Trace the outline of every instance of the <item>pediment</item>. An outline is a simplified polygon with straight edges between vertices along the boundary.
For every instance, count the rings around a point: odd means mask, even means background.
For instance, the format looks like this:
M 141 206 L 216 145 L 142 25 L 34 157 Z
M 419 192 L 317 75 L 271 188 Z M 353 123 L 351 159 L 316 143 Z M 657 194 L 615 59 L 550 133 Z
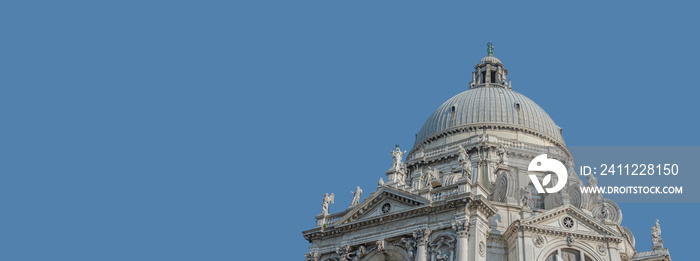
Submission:
M 389 187 L 382 187 L 360 203 L 349 211 L 335 223 L 336 226 L 351 222 L 374 218 L 380 216 L 389 215 L 429 204 L 427 200 L 419 196 L 400 191 Z
M 606 225 L 594 217 L 571 205 L 564 205 L 524 219 L 521 224 L 536 227 L 543 230 L 562 232 L 596 235 L 621 236 L 619 232 Z

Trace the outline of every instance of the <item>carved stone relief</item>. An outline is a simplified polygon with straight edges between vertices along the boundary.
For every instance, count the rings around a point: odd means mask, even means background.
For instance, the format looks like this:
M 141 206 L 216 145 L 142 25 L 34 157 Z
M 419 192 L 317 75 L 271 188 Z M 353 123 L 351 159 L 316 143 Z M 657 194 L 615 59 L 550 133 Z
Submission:
M 459 237 L 468 237 L 469 235 L 470 226 L 468 222 L 465 220 L 458 220 L 452 224 L 452 227 L 453 229 Z
M 494 196 L 494 200 L 500 202 L 505 203 L 507 198 L 508 184 L 508 177 L 507 173 L 502 173 L 498 179 L 495 185 Z
M 532 237 L 533 243 L 536 247 L 542 247 L 545 243 L 545 238 L 541 235 L 536 235 Z
M 601 255 L 605 255 L 607 253 L 607 249 L 605 245 L 601 244 L 598 244 L 597 246 L 597 250 Z
M 417 243 L 415 239 L 413 238 L 405 237 L 400 239 L 400 241 L 392 243 L 396 246 L 398 246 L 402 248 L 408 253 L 412 261 L 415 255 Z
M 455 250 L 455 238 L 450 235 L 444 234 L 435 238 L 428 246 L 428 254 L 429 260 L 436 261 L 450 261 L 454 260 Z
M 484 257 L 486 252 L 486 246 L 484 242 L 485 241 L 480 241 L 478 245 L 478 251 L 480 256 Z
M 318 261 L 319 255 L 319 253 L 314 251 L 315 252 L 310 252 L 306 254 L 305 255 L 306 261 Z
M 419 245 L 425 245 L 427 242 L 431 233 L 431 230 L 427 228 L 423 228 L 425 229 L 420 229 L 413 232 L 413 236 L 418 244 Z

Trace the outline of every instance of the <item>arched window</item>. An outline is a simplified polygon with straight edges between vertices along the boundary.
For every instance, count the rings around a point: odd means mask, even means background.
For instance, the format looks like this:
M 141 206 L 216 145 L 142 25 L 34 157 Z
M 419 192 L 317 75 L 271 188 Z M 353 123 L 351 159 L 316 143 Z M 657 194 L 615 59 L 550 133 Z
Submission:
M 580 258 L 581 256 L 579 251 L 572 249 L 562 249 L 561 252 L 561 260 L 566 261 L 580 261 Z
M 547 261 L 559 261 L 557 257 L 558 255 L 558 251 L 555 251 L 549 255 L 546 260 Z

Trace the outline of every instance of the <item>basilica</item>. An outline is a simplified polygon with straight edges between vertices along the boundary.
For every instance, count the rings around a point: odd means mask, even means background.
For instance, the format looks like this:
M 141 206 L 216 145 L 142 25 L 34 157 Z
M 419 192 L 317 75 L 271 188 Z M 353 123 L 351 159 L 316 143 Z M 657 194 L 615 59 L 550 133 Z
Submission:
M 354 199 L 346 210 L 329 213 L 329 205 L 334 203 L 334 193 L 323 195 L 321 213 L 315 216 L 316 226 L 301 233 L 310 244 L 307 261 L 385 260 L 420 261 L 559 261 L 671 260 L 668 249 L 664 248 L 658 219 L 651 229 L 652 250 L 642 252 L 635 249 L 635 238 L 629 229 L 621 225 L 623 215 L 617 203 L 598 194 L 581 194 L 581 186 L 596 186 L 596 178 L 590 175 L 585 185 L 575 172 L 574 160 L 562 137 L 562 131 L 544 110 L 533 101 L 514 90 L 504 64 L 493 55 L 493 45 L 488 43 L 486 56 L 475 65 L 470 84 L 463 91 L 444 102 L 426 121 L 416 135 L 415 143 L 410 151 L 402 151 L 398 145 L 391 151 L 392 165 L 379 180 L 377 189 L 361 201 L 363 190 L 357 186 Z M 555 193 L 539 193 L 535 181 L 544 181 L 546 172 L 530 179 L 528 169 L 531 160 L 543 154 L 562 163 L 567 170 L 566 180 L 553 180 L 553 185 L 564 181 L 565 187 Z M 650 240 L 645 234 L 639 240 Z

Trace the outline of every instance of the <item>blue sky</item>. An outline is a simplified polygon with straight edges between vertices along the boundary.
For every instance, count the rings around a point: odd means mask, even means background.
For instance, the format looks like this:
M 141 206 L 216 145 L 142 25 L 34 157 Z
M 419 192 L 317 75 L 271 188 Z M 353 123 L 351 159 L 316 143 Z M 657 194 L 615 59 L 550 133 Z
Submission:
M 535 4 L 529 2 L 283 1 L 228 2 L 122 1 L 112 3 L 46 2 L 0 3 L 2 87 L 0 93 L 2 123 L 2 179 L 0 185 L 2 260 L 242 260 L 269 254 L 298 261 L 309 247 L 300 231 L 312 228 L 324 193 L 334 192 L 337 199 L 330 212 L 343 210 L 351 201 L 350 191 L 361 185 L 367 198 L 391 163 L 389 152 L 396 143 L 409 150 L 415 135 L 429 115 L 445 100 L 466 89 L 474 66 L 486 53 L 485 42 L 493 41 L 496 55 L 506 64 L 514 89 L 539 103 L 562 128 L 568 146 L 659 145 L 700 146 L 697 115 L 700 91 L 695 76 L 699 68 L 698 5 L 684 2 L 546 2 Z M 691 223 L 699 208 L 694 204 L 621 204 L 624 224 L 635 233 L 638 251 L 650 250 L 650 228 L 658 217 L 662 222 L 663 238 L 675 259 L 690 259 L 696 245 L 690 236 L 700 231 Z

